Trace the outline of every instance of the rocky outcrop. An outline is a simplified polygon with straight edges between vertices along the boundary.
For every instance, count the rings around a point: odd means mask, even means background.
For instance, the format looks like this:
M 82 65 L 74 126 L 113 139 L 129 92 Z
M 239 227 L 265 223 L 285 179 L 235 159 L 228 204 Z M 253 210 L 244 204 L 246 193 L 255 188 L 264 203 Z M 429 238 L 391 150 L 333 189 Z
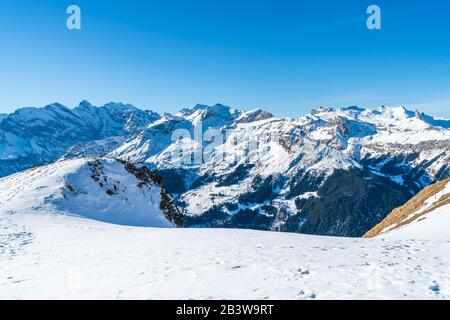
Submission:
M 30 213 L 47 215 L 52 214 L 97 220 L 102 222 L 129 226 L 170 228 L 183 226 L 183 215 L 161 186 L 161 178 L 146 167 L 115 160 L 102 158 L 78 158 L 58 161 L 48 165 L 37 167 L 0 179 L 0 211 L 5 212 Z
M 147 167 L 143 165 L 138 166 L 124 160 L 116 159 L 123 164 L 128 172 L 132 174 L 140 181 L 138 185 L 139 188 L 147 187 L 151 184 L 155 184 L 161 187 L 160 198 L 161 196 L 160 204 L 159 208 L 163 211 L 166 218 L 177 226 L 180 227 L 184 226 L 184 216 L 169 194 L 162 188 L 163 184 L 163 178 L 159 175 L 151 170 Z

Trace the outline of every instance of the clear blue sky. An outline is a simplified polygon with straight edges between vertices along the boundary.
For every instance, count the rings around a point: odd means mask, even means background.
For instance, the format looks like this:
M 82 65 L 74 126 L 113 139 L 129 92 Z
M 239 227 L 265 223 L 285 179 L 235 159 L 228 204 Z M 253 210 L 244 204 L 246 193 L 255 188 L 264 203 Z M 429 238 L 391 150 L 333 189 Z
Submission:
M 112 101 L 130 102 L 140 107 L 153 109 L 159 112 L 172 112 L 198 102 L 210 104 L 218 102 L 243 108 L 262 107 L 278 115 L 297 117 L 320 105 L 342 106 L 355 105 L 373 108 L 382 104 L 420 106 L 424 112 L 450 117 L 450 2 L 438 0 L 423 1 L 389 0 L 302 1 L 234 0 L 139 1 L 89 0 L 0 0 L 0 112 L 10 112 L 19 107 L 44 105 L 56 101 L 72 107 L 84 98 L 97 105 Z M 378 4 L 382 10 L 382 31 L 369 31 L 366 27 L 366 9 L 369 4 Z M 71 4 L 80 5 L 82 12 L 82 31 L 69 31 L 66 27 L 66 7 Z

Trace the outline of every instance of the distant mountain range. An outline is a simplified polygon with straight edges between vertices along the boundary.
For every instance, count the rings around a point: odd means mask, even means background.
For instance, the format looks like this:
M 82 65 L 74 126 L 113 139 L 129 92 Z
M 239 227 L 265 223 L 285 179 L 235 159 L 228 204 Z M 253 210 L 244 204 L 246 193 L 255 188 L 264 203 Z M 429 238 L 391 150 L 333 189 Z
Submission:
M 172 195 L 184 212 L 184 225 L 194 227 L 232 227 L 344 236 L 361 236 L 380 222 L 395 208 L 401 206 L 425 187 L 437 181 L 450 177 L 450 120 L 439 119 L 403 108 L 382 107 L 377 110 L 368 110 L 356 107 L 338 109 L 320 108 L 299 119 L 280 118 L 260 109 L 245 112 L 219 104 L 213 106 L 199 105 L 184 109 L 174 115 L 143 111 L 130 105 L 112 103 L 96 108 L 84 100 L 77 108 L 70 109 L 56 103 L 43 108 L 25 108 L 0 118 L 0 177 L 43 164 L 85 157 L 120 159 L 136 164 L 141 163 L 163 177 L 163 188 Z
M 0 123 L 0 176 L 5 176 L 21 170 L 45 163 L 53 162 L 67 152 L 69 148 L 79 143 L 85 143 L 117 136 L 124 137 L 132 135 L 140 128 L 144 127 L 161 116 L 153 112 L 141 110 L 129 105 L 110 103 L 98 108 L 91 105 L 86 101 L 82 101 L 78 107 L 70 109 L 60 104 L 55 103 L 42 108 L 23 108 L 3 118 Z

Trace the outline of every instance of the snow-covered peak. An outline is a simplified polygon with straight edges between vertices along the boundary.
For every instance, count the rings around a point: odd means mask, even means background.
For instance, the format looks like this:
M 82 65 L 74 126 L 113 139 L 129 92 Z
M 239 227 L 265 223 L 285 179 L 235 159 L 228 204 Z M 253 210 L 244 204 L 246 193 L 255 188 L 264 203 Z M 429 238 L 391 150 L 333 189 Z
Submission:
M 367 121 L 372 121 L 372 122 L 386 125 L 399 126 L 409 126 L 411 125 L 423 128 L 427 126 L 433 126 L 446 129 L 450 128 L 450 119 L 441 119 L 430 116 L 418 110 L 413 111 L 404 107 L 390 107 L 382 106 L 374 111 L 368 109 L 361 113 L 361 118 Z
M 177 113 L 177 116 L 183 117 L 189 121 L 195 126 L 202 122 L 204 126 L 211 127 L 220 127 L 226 125 L 230 125 L 241 113 L 241 112 L 233 108 L 220 104 L 216 104 L 212 106 L 198 104 L 190 108 L 183 109 Z
M 134 106 L 130 104 L 119 103 L 115 102 L 112 102 L 105 104 L 103 107 L 110 110 L 136 110 L 138 109 Z
M 412 111 L 404 107 L 389 107 L 383 106 L 376 110 L 365 109 L 356 106 L 345 108 L 321 108 L 313 110 L 305 119 L 315 122 L 317 131 L 313 135 L 321 138 L 325 137 L 330 138 L 334 136 L 333 132 L 324 133 L 325 128 L 321 125 L 317 126 L 318 122 L 331 124 L 342 122 L 336 119 L 345 119 L 346 122 L 351 121 L 356 121 L 365 126 L 375 126 L 377 134 L 372 133 L 373 136 L 372 143 L 384 144 L 388 143 L 403 144 L 416 144 L 428 141 L 442 141 L 450 139 L 450 135 L 448 130 L 450 127 L 450 120 L 433 118 L 419 111 Z
M 27 123 L 32 126 L 34 122 L 47 121 L 56 120 L 59 116 L 64 115 L 72 115 L 72 111 L 68 108 L 58 103 L 54 103 L 46 106 L 44 108 L 26 107 L 17 109 L 15 112 L 7 116 L 2 126 L 3 130 L 6 127 L 12 127 L 16 124 L 27 125 Z
M 266 120 L 274 117 L 273 116 L 272 114 L 261 109 L 257 108 L 246 112 L 243 112 L 236 120 L 237 123 L 248 123 L 257 121 Z
M 321 106 L 321 107 L 311 110 L 311 114 L 314 115 L 316 115 L 332 113 L 336 112 L 336 109 L 332 107 L 327 107 Z
M 86 100 L 82 100 L 79 104 L 78 107 L 81 108 L 85 108 L 87 109 L 95 107 L 90 103 L 90 102 Z
M 127 138 L 161 117 L 152 111 L 144 111 L 130 105 L 113 103 L 100 107 L 95 107 L 87 101 L 83 101 L 73 109 L 68 108 L 58 103 L 51 104 L 43 108 L 37 108 L 31 107 L 19 109 L 7 116 L 0 122 L 0 176 L 6 175 L 41 164 L 54 161 L 67 152 L 68 148 L 78 144 L 120 136 Z
M 161 119 L 158 120 L 161 120 L 151 124 L 152 125 L 163 122 L 172 120 L 177 121 L 182 121 L 186 119 L 178 113 L 175 115 L 174 115 L 170 113 L 166 112 L 167 113 L 164 113 Z
M 216 104 L 211 106 L 210 105 L 202 104 L 196 104 L 190 107 L 184 108 L 180 110 L 177 114 L 177 115 L 185 117 L 187 117 L 195 113 L 195 112 L 207 110 L 212 109 L 221 109 L 226 110 L 231 108 L 219 103 Z
M 310 116 L 326 120 L 332 119 L 339 116 L 351 119 L 359 119 L 363 121 L 388 125 L 396 125 L 407 122 L 411 123 L 412 122 L 420 123 L 419 120 L 429 125 L 438 126 L 445 128 L 449 128 L 450 120 L 446 119 L 436 119 L 418 110 L 413 111 L 403 107 L 395 107 L 381 106 L 380 108 L 373 110 L 363 108 L 356 106 L 342 108 L 322 107 L 312 110 Z
M 199 110 L 203 110 L 208 108 L 210 106 L 203 104 L 195 104 L 195 105 L 181 109 L 177 114 L 177 115 L 185 117 L 186 116 L 188 116 Z
M 432 126 L 436 127 L 440 127 L 446 129 L 450 129 L 450 119 L 438 118 L 433 117 L 426 114 L 417 110 L 416 109 L 415 117 L 420 120 Z
M 59 103 L 52 103 L 52 104 L 45 106 L 44 109 L 50 110 L 55 112 L 59 112 L 61 111 L 65 112 L 70 109 L 69 108 Z
M 0 179 L 0 212 L 35 214 L 58 214 L 76 216 L 117 224 L 126 225 L 156 227 L 173 227 L 182 222 L 181 214 L 161 187 L 161 179 L 145 167 L 140 167 L 124 162 L 114 160 L 87 158 L 80 158 L 71 160 L 59 161 L 50 165 L 35 168 Z

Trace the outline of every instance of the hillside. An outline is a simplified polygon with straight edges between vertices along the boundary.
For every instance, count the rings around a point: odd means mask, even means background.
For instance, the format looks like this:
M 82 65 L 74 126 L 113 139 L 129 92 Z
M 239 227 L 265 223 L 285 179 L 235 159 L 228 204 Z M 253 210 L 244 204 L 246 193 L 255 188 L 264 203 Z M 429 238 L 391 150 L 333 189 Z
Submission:
M 153 173 L 145 167 L 138 167 L 128 163 L 115 160 L 110 160 L 90 158 L 81 158 L 73 160 L 59 161 L 52 164 L 34 168 L 0 179 L 0 213 L 5 214 L 13 214 L 17 212 L 21 214 L 40 215 L 44 214 L 77 216 L 116 224 L 137 226 L 158 227 L 171 227 L 182 224 L 183 219 L 180 212 L 160 185 L 161 178 Z
M 446 179 L 430 186 L 420 192 L 404 205 L 392 211 L 383 221 L 368 232 L 363 236 L 369 238 L 381 235 L 392 236 L 394 237 L 400 234 L 409 234 L 416 237 L 434 238 L 447 237 L 450 233 L 450 179 Z

